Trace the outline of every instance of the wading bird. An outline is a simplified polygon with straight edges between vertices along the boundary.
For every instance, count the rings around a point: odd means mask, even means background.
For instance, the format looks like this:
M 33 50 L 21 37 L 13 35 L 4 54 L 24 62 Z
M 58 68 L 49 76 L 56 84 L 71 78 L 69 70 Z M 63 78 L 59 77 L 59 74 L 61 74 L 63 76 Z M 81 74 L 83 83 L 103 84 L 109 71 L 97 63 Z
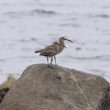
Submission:
M 58 42 L 53 42 L 52 45 L 50 45 L 43 49 L 35 51 L 35 53 L 40 53 L 41 56 L 45 56 L 47 59 L 48 66 L 52 67 L 53 57 L 55 58 L 55 54 L 56 56 Z M 49 65 L 49 62 L 49 58 L 51 58 L 51 61 Z
M 65 47 L 66 49 L 64 41 L 66 40 L 72 43 L 74 43 L 72 41 L 63 37 L 61 37 L 60 39 L 59 37 L 59 42 L 53 42 L 53 44 L 48 46 L 48 47 L 45 48 L 34 52 L 36 53 L 40 53 L 41 56 L 43 56 L 47 57 L 47 59 L 48 66 L 52 67 L 53 58 L 54 56 L 55 63 L 56 65 L 56 59 L 55 55 L 56 55 L 62 52 Z M 48 58 L 51 58 L 51 61 L 49 65 L 49 59 Z

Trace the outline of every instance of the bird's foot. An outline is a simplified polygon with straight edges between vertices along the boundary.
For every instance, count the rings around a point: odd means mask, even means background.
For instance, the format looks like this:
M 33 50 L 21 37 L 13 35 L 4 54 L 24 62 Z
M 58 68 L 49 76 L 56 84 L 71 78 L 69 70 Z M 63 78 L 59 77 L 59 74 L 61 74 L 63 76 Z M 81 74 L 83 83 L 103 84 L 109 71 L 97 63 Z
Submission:
M 58 65 L 57 64 L 53 65 L 51 63 L 47 65 L 49 66 L 47 67 L 52 68 L 57 68 Z
M 48 66 L 49 67 L 50 67 L 49 63 Z
M 59 65 L 55 64 L 56 67 Z
M 50 64 L 48 64 L 48 67 L 53 68 L 53 66 L 50 62 Z

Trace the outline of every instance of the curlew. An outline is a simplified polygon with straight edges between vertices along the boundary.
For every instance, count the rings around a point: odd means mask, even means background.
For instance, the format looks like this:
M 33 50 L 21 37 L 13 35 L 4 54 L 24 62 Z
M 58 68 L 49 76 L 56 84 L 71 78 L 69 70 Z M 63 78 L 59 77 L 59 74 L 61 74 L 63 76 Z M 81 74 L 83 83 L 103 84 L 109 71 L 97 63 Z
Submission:
M 40 53 L 41 56 L 45 56 L 47 59 L 48 66 L 51 66 L 52 68 L 53 56 L 55 57 L 57 50 L 57 48 L 58 42 L 53 42 L 52 45 L 50 45 L 43 49 L 35 51 L 35 53 Z M 51 58 L 51 61 L 49 65 L 49 62 L 49 58 Z
M 53 44 L 48 46 L 48 47 L 45 48 L 34 52 L 36 53 L 40 53 L 41 56 L 43 56 L 47 57 L 47 61 L 49 67 L 50 65 L 52 67 L 53 58 L 54 56 L 55 63 L 56 65 L 56 59 L 55 55 L 56 55 L 62 52 L 65 47 L 66 49 L 64 41 L 66 40 L 70 42 L 72 42 L 72 41 L 63 37 L 61 37 L 60 39 L 59 37 L 59 42 L 53 42 Z M 49 62 L 49 58 L 51 58 L 51 61 L 49 65 Z

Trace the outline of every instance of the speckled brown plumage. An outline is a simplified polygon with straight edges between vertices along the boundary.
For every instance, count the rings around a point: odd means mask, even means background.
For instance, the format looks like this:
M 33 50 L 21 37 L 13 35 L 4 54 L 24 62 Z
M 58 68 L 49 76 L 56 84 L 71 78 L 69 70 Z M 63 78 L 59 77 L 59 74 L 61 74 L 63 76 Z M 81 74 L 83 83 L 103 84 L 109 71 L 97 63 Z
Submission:
M 52 58 L 51 59 L 51 61 L 50 65 L 52 66 L 53 58 L 53 56 L 56 64 L 56 59 L 55 55 L 56 55 L 62 52 L 65 46 L 64 41 L 65 40 L 67 40 L 71 42 L 73 41 L 67 39 L 63 37 L 61 37 L 60 39 L 59 37 L 59 42 L 53 42 L 53 44 L 46 47 L 46 48 L 36 51 L 34 52 L 36 53 L 40 53 L 41 56 L 43 56 L 47 57 L 47 63 L 48 61 L 48 57 Z M 49 66 L 49 63 L 48 64 Z

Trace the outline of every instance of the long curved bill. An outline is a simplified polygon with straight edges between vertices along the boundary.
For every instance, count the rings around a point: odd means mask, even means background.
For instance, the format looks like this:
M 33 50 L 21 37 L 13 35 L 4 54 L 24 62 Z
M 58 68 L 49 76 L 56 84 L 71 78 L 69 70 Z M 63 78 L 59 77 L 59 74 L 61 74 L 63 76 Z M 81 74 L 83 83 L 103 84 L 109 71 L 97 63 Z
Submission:
M 66 46 L 64 44 L 63 46 L 66 48 Z
M 73 43 L 73 41 L 65 38 L 65 40 L 69 41 L 69 42 Z

